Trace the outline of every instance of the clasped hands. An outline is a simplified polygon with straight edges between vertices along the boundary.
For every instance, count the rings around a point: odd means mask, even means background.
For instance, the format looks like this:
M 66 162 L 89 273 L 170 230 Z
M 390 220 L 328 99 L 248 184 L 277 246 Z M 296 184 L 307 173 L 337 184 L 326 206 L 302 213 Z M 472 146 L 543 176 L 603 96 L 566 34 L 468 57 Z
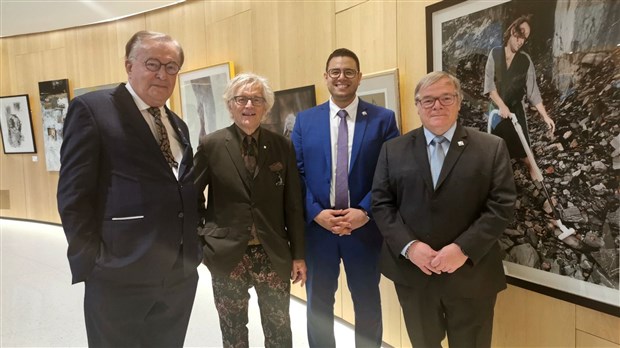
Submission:
M 325 229 L 330 231 L 334 234 L 341 236 L 350 235 L 352 231 L 365 225 L 369 220 L 368 216 L 363 210 L 354 208 L 349 208 L 345 209 L 323 209 L 313 220 Z
M 447 245 L 438 251 L 436 251 L 427 244 L 420 241 L 415 241 L 407 250 L 408 259 L 419 268 L 427 275 L 445 273 L 452 273 L 459 269 L 466 261 L 468 257 L 464 254 L 459 246 L 454 243 Z

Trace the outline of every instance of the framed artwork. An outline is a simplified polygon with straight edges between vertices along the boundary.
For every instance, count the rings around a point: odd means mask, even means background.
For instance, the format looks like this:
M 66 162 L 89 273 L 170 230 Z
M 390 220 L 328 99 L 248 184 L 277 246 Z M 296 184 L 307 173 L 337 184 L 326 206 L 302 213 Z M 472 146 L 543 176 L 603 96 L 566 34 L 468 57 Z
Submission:
M 15 154 L 36 153 L 36 149 L 34 140 L 34 136 L 28 95 L 24 95 L 6 96 L 0 97 L 0 110 L 1 114 L 0 121 L 0 126 L 2 135 L 3 149 L 5 154 Z
M 401 130 L 400 112 L 399 105 L 399 93 L 398 68 L 392 69 L 365 75 L 363 75 L 360 86 L 358 87 L 357 94 L 360 98 L 367 102 L 393 110 L 395 114 L 397 126 Z
M 69 86 L 68 79 L 62 79 L 49 81 L 39 82 L 39 98 L 41 105 L 41 114 L 46 165 L 47 171 L 60 171 L 60 150 L 63 139 L 63 128 L 69 103 Z
M 618 35 L 617 24 L 620 20 L 620 2 L 613 0 L 574 2 L 557 0 L 539 1 L 497 1 L 449 0 L 426 7 L 428 71 L 446 70 L 459 78 L 464 94 L 459 117 L 462 124 L 487 131 L 488 117 L 498 108 L 488 95 L 495 90 L 513 113 L 522 115 L 524 132 L 529 136 L 529 146 L 542 177 L 537 186 L 528 162 L 519 156 L 513 156 L 513 169 L 518 193 L 514 218 L 499 240 L 504 256 L 504 267 L 510 283 L 613 315 L 620 316 L 619 266 L 620 198 L 617 193 L 620 164 L 620 101 L 617 82 L 614 78 L 618 73 Z M 510 27 L 522 15 L 528 18 L 526 25 L 517 23 L 518 32 Z M 544 114 L 554 121 L 555 132 L 550 125 Z M 503 92 L 507 90 L 521 91 L 514 96 Z M 510 148 L 511 140 L 504 138 Z M 570 232 L 565 234 L 562 225 Z
M 289 138 L 292 132 L 296 117 L 299 112 L 317 105 L 316 104 L 316 97 L 314 84 L 306 86 L 279 91 L 274 92 L 275 96 L 274 104 L 271 110 L 264 118 L 262 122 L 262 126 L 276 133 L 281 134 Z
M 188 126 L 190 134 L 190 141 L 196 153 L 200 139 L 213 131 L 229 126 L 232 122 L 225 102 L 222 98 L 225 89 L 228 83 L 234 75 L 234 67 L 232 62 L 228 62 L 192 71 L 179 73 L 179 82 L 181 102 L 181 106 L 183 117 Z
M 113 83 L 111 84 L 107 84 L 95 86 L 79 88 L 75 88 L 73 94 L 74 98 L 90 92 L 99 90 L 116 88 L 120 83 Z

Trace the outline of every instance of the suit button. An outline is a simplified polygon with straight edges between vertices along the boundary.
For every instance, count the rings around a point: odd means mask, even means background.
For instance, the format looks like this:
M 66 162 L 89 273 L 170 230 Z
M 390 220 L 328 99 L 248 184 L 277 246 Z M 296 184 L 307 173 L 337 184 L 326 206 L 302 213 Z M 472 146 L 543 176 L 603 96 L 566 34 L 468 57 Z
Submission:
M 179 212 L 177 216 L 179 217 L 177 218 L 183 218 L 184 217 L 184 213 L 183 212 Z

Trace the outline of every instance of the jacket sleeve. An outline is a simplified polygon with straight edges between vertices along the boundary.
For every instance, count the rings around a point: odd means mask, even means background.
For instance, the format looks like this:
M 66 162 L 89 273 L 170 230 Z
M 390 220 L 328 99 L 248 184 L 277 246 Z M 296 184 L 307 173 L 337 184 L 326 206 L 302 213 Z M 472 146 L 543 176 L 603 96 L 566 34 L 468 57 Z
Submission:
M 69 107 L 64 126 L 64 138 L 61 150 L 61 167 L 59 177 L 57 196 L 58 208 L 68 243 L 68 257 L 73 277 L 73 283 L 83 281 L 88 277 L 94 266 L 101 242 L 101 232 L 97 222 L 102 219 L 97 214 L 99 160 L 100 154 L 100 136 L 92 112 L 87 104 L 81 98 L 75 98 Z

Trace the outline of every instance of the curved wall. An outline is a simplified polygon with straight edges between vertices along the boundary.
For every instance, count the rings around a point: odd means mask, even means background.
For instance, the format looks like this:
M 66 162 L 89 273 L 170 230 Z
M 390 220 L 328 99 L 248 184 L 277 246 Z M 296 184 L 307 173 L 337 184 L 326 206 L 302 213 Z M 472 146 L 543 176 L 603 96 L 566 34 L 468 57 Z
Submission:
M 0 216 L 59 223 L 55 195 L 59 173 L 46 171 L 43 149 L 43 134 L 38 97 L 38 81 L 68 78 L 72 89 L 126 81 L 123 65 L 124 45 L 133 32 L 146 29 L 169 33 L 183 44 L 186 56 L 183 72 L 230 61 L 234 63 L 236 72 L 251 71 L 268 77 L 275 91 L 312 84 L 316 85 L 317 103 L 329 98 L 322 77 L 326 57 L 337 47 L 347 47 L 359 54 L 362 72 L 369 73 L 399 67 L 402 123 L 404 133 L 419 125 L 412 96 L 415 83 L 426 71 L 425 7 L 436 1 L 290 1 L 274 2 L 245 1 L 225 2 L 207 1 L 187 1 L 178 5 L 108 23 L 51 32 L 0 39 L 0 96 L 29 94 L 38 160 L 33 162 L 33 154 L 0 154 Z M 618 318 L 516 287 L 511 286 L 500 295 L 497 303 L 493 347 L 550 346 L 575 347 L 600 346 L 620 347 L 620 322 Z M 385 277 L 382 282 L 385 333 L 384 340 L 395 347 L 410 347 L 393 286 Z M 344 278 L 337 296 L 336 313 L 349 322 L 353 321 L 352 305 Z M 181 113 L 178 88 L 171 99 L 172 110 Z M 295 286 L 293 291 L 296 296 L 304 298 L 304 289 Z

